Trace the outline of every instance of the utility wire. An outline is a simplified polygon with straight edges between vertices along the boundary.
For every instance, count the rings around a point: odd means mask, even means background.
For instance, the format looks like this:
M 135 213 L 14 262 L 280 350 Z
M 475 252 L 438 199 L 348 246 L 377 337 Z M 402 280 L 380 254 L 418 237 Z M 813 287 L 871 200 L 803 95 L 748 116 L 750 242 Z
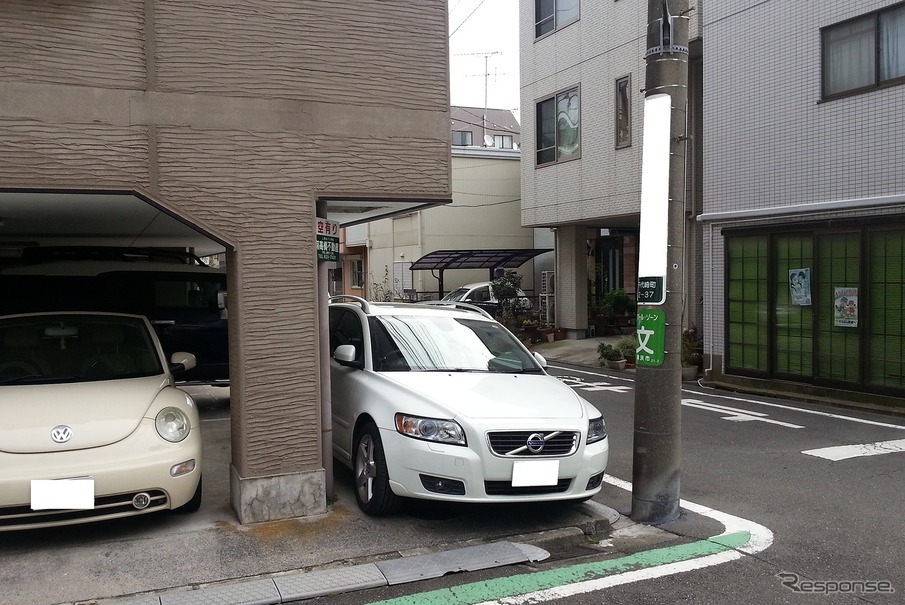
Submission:
M 468 20 L 483 4 L 487 0 L 482 0 L 469 15 L 465 17 L 465 18 L 456 28 L 453 32 L 448 35 L 450 39 Z

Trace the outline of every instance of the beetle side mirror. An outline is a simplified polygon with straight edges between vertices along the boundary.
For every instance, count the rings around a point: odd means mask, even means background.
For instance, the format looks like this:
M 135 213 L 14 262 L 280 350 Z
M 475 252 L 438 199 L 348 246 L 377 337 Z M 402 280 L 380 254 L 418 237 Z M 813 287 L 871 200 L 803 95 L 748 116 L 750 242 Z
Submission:
M 181 372 L 191 370 L 196 366 L 197 362 L 195 355 L 191 353 L 179 351 L 181 352 L 175 352 L 171 355 L 170 362 L 170 372 Z

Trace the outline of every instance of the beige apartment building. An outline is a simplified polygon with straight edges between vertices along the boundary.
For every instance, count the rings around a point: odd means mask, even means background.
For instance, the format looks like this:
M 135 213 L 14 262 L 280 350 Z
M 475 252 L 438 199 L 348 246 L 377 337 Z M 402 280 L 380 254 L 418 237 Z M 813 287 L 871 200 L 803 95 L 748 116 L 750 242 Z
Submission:
M 7 0 L 0 12 L 0 247 L 7 253 L 22 245 L 134 245 L 190 248 L 200 253 L 226 252 L 228 272 L 232 443 L 231 501 L 242 523 L 324 512 L 330 473 L 329 419 L 323 410 L 319 325 L 327 291 L 316 259 L 315 224 L 318 216 L 346 224 L 450 200 L 449 100 L 446 4 L 429 0 L 267 2 L 263 0 L 226 1 L 214 4 L 136 0 L 38 3 L 28 0 Z
M 521 204 L 520 185 L 521 147 L 520 125 L 510 110 L 452 106 L 451 111 L 450 138 L 451 144 L 452 204 L 399 215 L 346 228 L 340 288 L 345 293 L 376 300 L 438 299 L 441 288 L 445 294 L 462 285 L 491 279 L 491 269 L 447 269 L 441 275 L 439 270 L 411 270 L 412 264 L 426 254 L 440 250 L 467 251 L 471 250 L 530 249 L 535 247 L 534 229 L 522 228 L 520 218 Z M 522 289 L 533 295 L 535 287 L 534 268 L 535 260 L 531 258 L 515 269 L 522 277 Z

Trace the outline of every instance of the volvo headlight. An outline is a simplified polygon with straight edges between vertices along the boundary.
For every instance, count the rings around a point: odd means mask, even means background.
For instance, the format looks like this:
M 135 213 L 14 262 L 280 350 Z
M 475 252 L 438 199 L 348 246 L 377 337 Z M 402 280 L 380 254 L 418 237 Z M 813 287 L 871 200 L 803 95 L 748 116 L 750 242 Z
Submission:
M 603 417 L 591 418 L 589 421 L 587 444 L 590 444 L 601 441 L 607 437 L 606 426 Z
M 164 439 L 174 443 L 182 441 L 187 437 L 191 429 L 190 422 L 188 415 L 180 409 L 173 407 L 168 407 L 161 410 L 156 416 L 155 423 L 158 434 Z
M 456 421 L 420 417 L 398 413 L 395 417 L 396 427 L 398 432 L 409 437 L 442 443 L 457 445 L 466 445 L 464 430 Z

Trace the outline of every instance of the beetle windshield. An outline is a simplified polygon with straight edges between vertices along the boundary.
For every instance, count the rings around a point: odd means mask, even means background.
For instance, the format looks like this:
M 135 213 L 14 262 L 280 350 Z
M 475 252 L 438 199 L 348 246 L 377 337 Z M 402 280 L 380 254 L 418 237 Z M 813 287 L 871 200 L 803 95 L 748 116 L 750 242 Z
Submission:
M 140 319 L 118 316 L 83 314 L 43 314 L 37 315 L 0 318 L 0 385 L 107 380 L 162 374 L 159 356 L 144 322 Z
M 451 371 L 474 372 L 542 372 L 541 367 L 510 332 L 496 322 L 439 316 L 416 315 L 373 316 L 371 323 L 373 366 L 376 371 Z

